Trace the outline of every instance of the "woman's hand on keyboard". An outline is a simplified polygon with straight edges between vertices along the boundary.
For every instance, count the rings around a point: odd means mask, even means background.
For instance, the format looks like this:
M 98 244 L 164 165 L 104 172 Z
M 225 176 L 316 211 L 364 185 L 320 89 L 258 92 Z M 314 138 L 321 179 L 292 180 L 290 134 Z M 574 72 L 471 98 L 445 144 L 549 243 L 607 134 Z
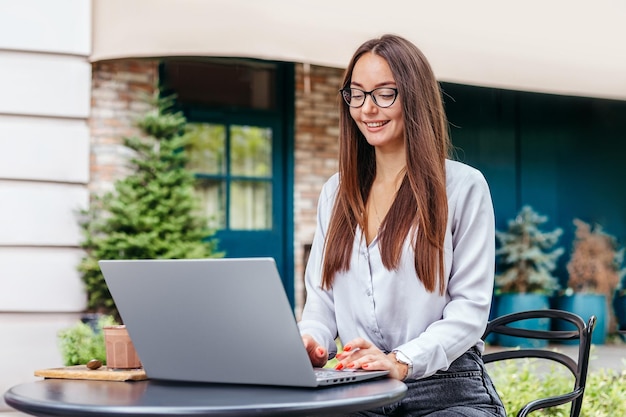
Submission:
M 335 356 L 340 362 L 336 365 L 335 369 L 339 370 L 348 368 L 349 369 L 380 370 L 387 370 L 390 372 L 389 377 L 402 380 L 407 375 L 407 365 L 401 364 L 395 360 L 395 354 L 386 354 L 371 343 L 361 338 L 357 338 L 345 344 L 342 351 Z

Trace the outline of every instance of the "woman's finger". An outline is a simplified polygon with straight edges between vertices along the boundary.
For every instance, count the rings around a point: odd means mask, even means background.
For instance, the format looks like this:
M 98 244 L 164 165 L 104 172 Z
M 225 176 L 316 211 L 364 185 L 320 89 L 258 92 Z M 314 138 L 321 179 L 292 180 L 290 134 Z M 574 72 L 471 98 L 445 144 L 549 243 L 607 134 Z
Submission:
M 344 345 L 343 350 L 345 352 L 349 352 L 353 351 L 357 349 L 367 349 L 373 346 L 372 343 L 371 343 L 366 340 L 362 338 L 357 338 L 349 342 Z
M 327 350 L 316 342 L 311 336 L 307 335 L 303 335 L 302 338 L 305 347 L 311 362 L 313 366 L 317 367 L 321 367 L 325 365 L 328 359 L 328 354 Z

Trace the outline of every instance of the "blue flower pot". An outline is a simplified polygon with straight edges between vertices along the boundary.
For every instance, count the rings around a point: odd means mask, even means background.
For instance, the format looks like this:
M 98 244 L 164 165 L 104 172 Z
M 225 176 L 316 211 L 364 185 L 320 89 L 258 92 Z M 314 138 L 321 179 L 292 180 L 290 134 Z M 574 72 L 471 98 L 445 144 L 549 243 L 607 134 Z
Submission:
M 555 303 L 555 308 L 571 312 L 580 316 L 586 323 L 593 314 L 597 319 L 595 327 L 592 336 L 592 343 L 598 345 L 604 345 L 607 333 L 608 319 L 607 303 L 605 295 L 595 294 L 576 293 L 572 295 L 566 295 L 556 298 Z M 555 330 L 573 330 L 576 328 L 571 324 L 559 320 L 554 326 Z M 567 341 L 563 344 L 577 344 L 577 341 Z
M 509 294 L 503 294 L 498 296 L 496 312 L 498 317 L 512 313 L 531 310 L 541 310 L 549 308 L 549 299 L 547 295 L 535 294 L 517 294 L 511 293 Z M 499 345 L 509 347 L 534 348 L 538 348 L 547 346 L 548 342 L 543 340 L 530 340 L 525 338 L 503 335 L 497 335 L 497 341 Z M 542 319 L 531 319 L 512 325 L 514 327 L 532 330 L 550 330 L 550 319 L 544 318 Z

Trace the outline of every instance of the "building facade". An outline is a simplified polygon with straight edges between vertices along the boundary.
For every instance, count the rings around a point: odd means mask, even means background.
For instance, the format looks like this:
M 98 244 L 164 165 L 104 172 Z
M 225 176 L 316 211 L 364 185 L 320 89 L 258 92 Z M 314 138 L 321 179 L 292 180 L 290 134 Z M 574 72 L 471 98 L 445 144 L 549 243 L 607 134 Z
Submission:
M 55 333 L 77 321 L 86 308 L 86 296 L 76 267 L 82 255 L 79 244 L 82 238 L 75 214 L 88 206 L 90 194 L 110 190 L 115 180 L 124 175 L 128 152 L 122 145 L 122 138 L 139 134 L 133 121 L 150 108 L 144 98 L 168 81 L 167 64 L 190 59 L 203 65 L 245 66 L 281 68 L 282 86 L 273 90 L 282 107 L 276 111 L 226 111 L 228 103 L 207 108 L 180 103 L 190 122 L 235 125 L 255 123 L 272 126 L 282 139 L 273 150 L 279 170 L 280 195 L 271 196 L 281 225 L 280 242 L 281 272 L 297 316 L 304 301 L 303 277 L 306 254 L 314 234 L 318 194 L 324 182 L 337 170 L 338 96 L 343 70 L 339 65 L 312 64 L 297 58 L 286 59 L 220 51 L 218 57 L 183 51 L 178 54 L 147 56 L 142 52 L 119 58 L 93 57 L 93 26 L 107 1 L 65 0 L 0 0 L 0 332 L 5 342 L 0 350 L 0 393 L 18 383 L 34 379 L 33 369 L 61 366 Z M 571 220 L 576 217 L 601 223 L 623 242 L 626 237 L 626 194 L 619 183 L 625 169 L 620 157 L 626 150 L 626 102 L 622 99 L 544 94 L 442 82 L 454 145 L 461 160 L 482 170 L 491 186 L 498 227 L 502 228 L 523 204 L 530 204 L 550 218 L 550 226 L 564 227 L 563 246 L 568 246 L 572 236 Z M 252 254 L 250 246 L 241 253 L 236 234 L 222 236 L 233 256 Z M 138 2 L 113 2 L 127 8 L 137 7 Z M 157 0 L 154 9 L 168 1 Z M 190 51 L 196 39 L 189 38 Z

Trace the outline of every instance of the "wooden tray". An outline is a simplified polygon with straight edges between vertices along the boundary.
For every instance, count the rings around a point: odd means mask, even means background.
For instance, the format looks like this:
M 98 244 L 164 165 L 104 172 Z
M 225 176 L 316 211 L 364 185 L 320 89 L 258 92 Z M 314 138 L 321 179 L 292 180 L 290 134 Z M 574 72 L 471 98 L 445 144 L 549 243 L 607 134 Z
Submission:
M 110 370 L 105 366 L 95 370 L 90 370 L 84 365 L 77 365 L 68 367 L 44 369 L 35 371 L 34 375 L 40 377 L 46 378 L 69 379 L 99 380 L 118 381 L 144 380 L 148 379 L 144 370 L 142 369 L 120 370 Z

